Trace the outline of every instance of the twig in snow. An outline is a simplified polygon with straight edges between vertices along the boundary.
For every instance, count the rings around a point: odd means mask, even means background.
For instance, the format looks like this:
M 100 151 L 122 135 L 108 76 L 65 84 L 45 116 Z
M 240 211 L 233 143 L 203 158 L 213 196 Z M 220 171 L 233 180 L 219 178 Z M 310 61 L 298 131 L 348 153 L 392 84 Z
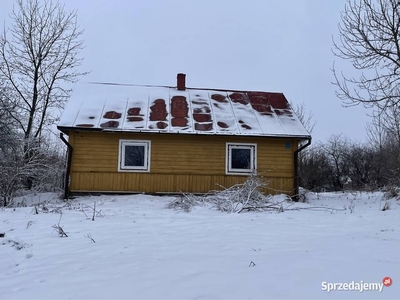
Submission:
M 88 233 L 88 234 L 83 237 L 85 237 L 91 240 L 92 243 L 96 243 L 94 239 L 92 237 L 90 233 Z
M 253 267 L 257 265 L 252 261 L 251 261 L 249 265 L 249 267 Z
M 391 208 L 391 202 L 390 201 L 386 201 L 382 209 L 382 211 L 390 210 Z
M 271 204 L 273 205 L 259 206 L 250 206 L 244 207 L 237 213 L 239 213 L 245 210 L 268 210 L 266 209 L 278 210 L 278 212 L 283 212 L 284 210 L 288 211 L 289 210 L 328 210 L 340 211 L 344 211 L 345 209 L 334 208 L 330 207 L 321 207 L 317 206 L 305 207 L 296 207 L 290 208 L 288 207 L 284 209 L 282 205 L 283 204 Z
M 62 214 L 60 214 L 60 218 L 58 224 L 54 224 L 52 227 L 57 231 L 60 237 L 68 237 L 68 236 L 60 225 L 61 217 L 62 219 Z
M 92 220 L 93 222 L 95 218 L 96 208 L 96 201 L 94 201 L 94 206 Z
M 327 210 L 340 211 L 344 211 L 345 209 L 329 207 L 323 207 L 314 206 L 310 207 L 298 207 L 290 209 L 286 209 L 289 210 L 308 210 L 306 209 L 315 210 Z
M 83 206 L 81 203 L 81 210 L 84 214 L 86 218 L 88 217 L 83 208 Z
M 87 217 L 86 213 L 84 211 L 83 206 L 84 206 L 91 209 L 92 211 L 93 209 L 93 217 L 91 218 L 94 222 L 94 218 L 95 216 L 99 217 L 103 217 L 105 216 L 103 212 L 100 210 L 101 211 L 96 211 L 96 204 L 94 201 L 94 207 L 92 207 L 88 205 L 82 203 L 81 205 L 81 209 L 82 211 L 85 215 Z
M 34 222 L 33 221 L 29 221 L 27 224 L 26 229 L 28 229 Z

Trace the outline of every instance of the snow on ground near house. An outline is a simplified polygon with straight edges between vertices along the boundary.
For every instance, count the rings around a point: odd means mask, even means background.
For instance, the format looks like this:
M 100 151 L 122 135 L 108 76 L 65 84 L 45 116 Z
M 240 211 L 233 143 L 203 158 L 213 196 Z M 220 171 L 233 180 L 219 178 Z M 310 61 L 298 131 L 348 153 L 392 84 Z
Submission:
M 171 198 L 140 195 L 83 197 L 73 200 L 69 209 L 64 206 L 60 223 L 69 237 L 60 238 L 52 227 L 59 222 L 60 213 L 35 213 L 32 207 L 0 209 L 0 233 L 5 232 L 5 237 L 0 239 L 0 299 L 230 299 L 269 299 L 273 298 L 334 299 L 387 299 L 400 297 L 400 206 L 393 199 L 391 210 L 382 211 L 382 194 L 378 193 L 325 193 L 309 195 L 310 203 L 291 205 L 295 207 L 325 206 L 342 209 L 354 203 L 354 211 L 308 210 L 277 212 L 245 212 L 238 214 L 227 214 L 212 209 L 208 206 L 196 207 L 189 213 L 164 208 Z M 390 276 L 394 283 L 389 287 L 383 287 L 382 292 L 370 291 L 322 291 L 322 282 L 339 283 L 363 282 L 380 284 L 385 276 Z M 52 195 L 47 194 L 37 198 L 27 199 L 29 203 L 51 199 Z M 94 202 L 100 215 L 91 221 L 91 208 Z M 94 239 L 95 243 L 91 242 L 89 235 Z

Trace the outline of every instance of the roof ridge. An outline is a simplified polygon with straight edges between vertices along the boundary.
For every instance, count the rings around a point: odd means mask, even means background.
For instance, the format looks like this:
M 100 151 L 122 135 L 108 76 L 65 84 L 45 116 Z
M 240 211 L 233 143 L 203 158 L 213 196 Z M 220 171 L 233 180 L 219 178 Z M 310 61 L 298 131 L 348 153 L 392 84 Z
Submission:
M 92 84 L 101 85 L 122 86 L 143 87 L 151 87 L 170 88 L 177 88 L 176 86 L 162 85 L 137 84 L 124 83 L 108 82 L 87 82 L 85 83 Z M 237 92 L 245 93 L 252 92 L 257 92 L 271 94 L 284 94 L 281 92 L 270 92 L 259 90 L 241 90 L 222 88 L 214 88 L 194 87 L 186 87 L 186 90 L 212 90 L 216 91 Z

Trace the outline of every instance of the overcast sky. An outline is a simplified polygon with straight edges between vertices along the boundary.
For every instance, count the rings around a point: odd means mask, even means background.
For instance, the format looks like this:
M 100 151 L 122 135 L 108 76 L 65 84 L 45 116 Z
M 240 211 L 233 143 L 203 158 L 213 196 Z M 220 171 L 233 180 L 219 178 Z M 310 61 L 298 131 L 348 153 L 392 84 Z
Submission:
M 282 92 L 290 102 L 300 104 L 304 102 L 308 110 L 313 112 L 317 124 L 313 133 L 313 140 L 325 141 L 333 134 L 342 134 L 354 140 L 365 140 L 365 125 L 370 120 L 367 116 L 368 111 L 361 107 L 344 108 L 335 95 L 331 68 L 335 58 L 331 51 L 333 37 L 337 37 L 337 26 L 345 0 L 202 0 L 59 0 L 66 3 L 66 9 L 78 9 L 78 23 L 85 31 L 86 47 L 82 53 L 84 60 L 82 68 L 92 72 L 80 82 L 95 81 L 140 84 L 175 85 L 177 72 L 187 73 L 187 87 L 220 88 Z M 0 0 L 1 29 L 12 25 L 8 15 L 12 11 L 13 0 Z

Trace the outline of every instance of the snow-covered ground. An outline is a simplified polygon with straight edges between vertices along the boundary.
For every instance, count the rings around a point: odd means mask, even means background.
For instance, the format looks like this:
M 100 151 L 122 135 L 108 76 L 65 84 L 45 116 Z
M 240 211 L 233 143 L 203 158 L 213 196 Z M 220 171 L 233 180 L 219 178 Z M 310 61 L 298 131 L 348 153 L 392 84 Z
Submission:
M 326 210 L 315 211 L 307 209 L 278 212 L 243 212 L 239 214 L 222 213 L 207 206 L 196 207 L 189 213 L 164 208 L 171 198 L 142 195 L 127 196 L 97 196 L 77 198 L 63 208 L 60 224 L 68 236 L 61 238 L 52 226 L 60 221 L 60 213 L 55 212 L 35 214 L 33 207 L 0 209 L 0 233 L 6 233 L 0 240 L 0 299 L 272 299 L 396 299 L 400 298 L 400 206 L 392 199 L 391 210 L 381 211 L 384 203 L 381 193 L 324 193 L 309 195 L 310 203 L 290 205 L 290 207 L 327 206 Z M 323 283 L 380 283 L 388 275 L 394 283 L 380 291 L 323 291 Z M 50 200 L 56 196 L 46 193 L 26 202 Z M 98 212 L 95 221 L 91 220 L 94 201 Z M 48 204 L 49 209 L 55 209 L 55 204 Z M 347 210 L 332 210 L 327 207 L 333 207 Z M 352 202 L 354 206 L 353 213 L 349 208 Z

